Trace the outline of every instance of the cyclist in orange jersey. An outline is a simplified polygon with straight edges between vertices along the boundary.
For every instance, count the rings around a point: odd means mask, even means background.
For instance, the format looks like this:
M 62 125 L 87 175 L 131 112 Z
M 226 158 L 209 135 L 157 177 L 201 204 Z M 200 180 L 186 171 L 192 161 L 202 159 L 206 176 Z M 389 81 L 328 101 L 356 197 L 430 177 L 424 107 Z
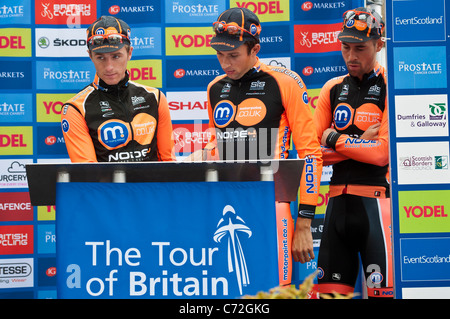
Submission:
M 166 98 L 160 90 L 130 81 L 126 63 L 131 59 L 133 49 L 130 43 L 130 27 L 122 20 L 109 16 L 102 16 L 87 29 L 87 42 L 89 55 L 96 69 L 96 74 L 93 82 L 64 104 L 61 121 L 62 129 L 68 153 L 72 162 L 127 162 L 150 161 L 171 161 L 175 160 L 171 120 Z
M 387 179 L 389 155 L 388 140 L 388 117 L 385 70 L 377 61 L 377 54 L 383 47 L 382 33 L 385 25 L 378 13 L 365 8 L 358 8 L 344 13 L 344 20 L 342 30 L 338 37 L 342 43 L 341 50 L 349 74 L 329 80 L 322 88 L 314 115 L 318 135 L 322 145 L 324 165 L 333 164 L 333 171 L 330 183 L 330 199 L 327 206 L 318 260 L 318 286 L 320 294 L 336 292 L 346 294 L 353 292 L 359 269 L 359 262 L 361 258 L 368 297 L 393 297 L 392 257 L 390 215 L 389 183 Z
M 209 153 L 222 160 L 280 159 L 287 158 L 292 138 L 300 158 L 306 158 L 301 180 L 298 213 L 295 230 L 289 202 L 276 202 L 276 208 L 278 235 L 279 273 L 280 285 L 287 285 L 291 284 L 292 258 L 303 263 L 315 258 L 310 227 L 318 200 L 322 162 L 320 147 L 308 102 L 307 89 L 299 75 L 292 71 L 282 67 L 269 66 L 261 62 L 257 55 L 260 49 L 259 37 L 261 26 L 258 17 L 250 10 L 243 8 L 232 8 L 222 13 L 213 25 L 215 34 L 211 41 L 211 45 L 217 52 L 218 59 L 225 74 L 216 78 L 208 85 L 207 94 L 209 105 L 209 125 L 213 133 L 214 142 L 208 145 Z

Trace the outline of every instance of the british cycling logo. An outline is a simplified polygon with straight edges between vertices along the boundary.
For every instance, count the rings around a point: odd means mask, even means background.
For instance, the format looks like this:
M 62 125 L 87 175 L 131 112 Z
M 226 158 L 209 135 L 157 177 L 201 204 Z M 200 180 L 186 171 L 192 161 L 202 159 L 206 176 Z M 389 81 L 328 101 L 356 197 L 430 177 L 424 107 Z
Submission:
M 249 239 L 252 235 L 252 232 L 248 226 L 246 226 L 244 220 L 236 214 L 235 209 L 230 205 L 226 205 L 223 210 L 223 216 L 219 221 L 217 227 L 218 227 L 213 237 L 215 242 L 220 243 L 222 239 L 227 238 L 227 242 L 228 252 L 227 251 L 228 269 L 229 273 L 235 272 L 240 294 L 242 295 L 242 287 L 250 284 L 250 281 L 245 257 L 242 245 L 239 237 L 245 234 Z

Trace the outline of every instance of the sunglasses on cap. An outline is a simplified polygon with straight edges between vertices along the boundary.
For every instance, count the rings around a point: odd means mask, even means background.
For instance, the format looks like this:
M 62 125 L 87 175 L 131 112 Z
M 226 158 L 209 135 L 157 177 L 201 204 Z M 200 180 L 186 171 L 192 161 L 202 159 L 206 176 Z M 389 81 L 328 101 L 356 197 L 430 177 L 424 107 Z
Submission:
M 101 45 L 105 43 L 105 41 L 112 45 L 116 45 L 122 43 L 124 39 L 128 41 L 130 41 L 128 37 L 122 34 L 118 34 L 114 33 L 115 34 L 99 35 L 95 35 L 91 36 L 88 40 L 89 45 Z
M 227 24 L 223 22 L 222 22 L 217 21 L 213 23 L 213 29 L 215 33 L 221 33 L 226 32 L 231 35 L 241 36 L 245 32 L 249 34 L 253 37 L 261 32 L 261 27 L 254 24 L 252 24 L 250 28 L 251 32 L 241 27 L 234 24 Z
M 348 28 L 352 26 L 348 26 L 347 22 L 353 20 L 363 22 L 362 29 L 368 28 L 368 37 L 372 29 L 376 29 L 380 36 L 384 27 L 384 23 L 380 22 L 382 18 L 375 12 L 371 13 L 363 11 L 353 10 L 348 10 L 343 14 L 344 20 L 344 25 L 347 25 Z M 357 23 L 356 21 L 354 26 L 359 29 Z

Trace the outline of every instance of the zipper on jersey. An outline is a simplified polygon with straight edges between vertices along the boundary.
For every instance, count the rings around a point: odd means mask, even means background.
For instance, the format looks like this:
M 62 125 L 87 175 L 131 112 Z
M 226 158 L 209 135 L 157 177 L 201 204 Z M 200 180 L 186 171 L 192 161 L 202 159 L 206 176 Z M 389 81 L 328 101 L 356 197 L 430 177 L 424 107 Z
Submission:
M 117 97 L 120 104 L 121 104 L 125 111 L 127 123 L 128 123 L 130 128 L 131 134 L 131 141 L 134 141 L 134 130 L 132 124 L 132 115 L 125 102 L 123 102 L 120 96 L 120 91 L 118 88 L 117 93 Z M 136 146 L 134 143 L 132 151 L 133 156 L 132 154 L 133 163 L 135 160 L 134 155 L 136 151 Z

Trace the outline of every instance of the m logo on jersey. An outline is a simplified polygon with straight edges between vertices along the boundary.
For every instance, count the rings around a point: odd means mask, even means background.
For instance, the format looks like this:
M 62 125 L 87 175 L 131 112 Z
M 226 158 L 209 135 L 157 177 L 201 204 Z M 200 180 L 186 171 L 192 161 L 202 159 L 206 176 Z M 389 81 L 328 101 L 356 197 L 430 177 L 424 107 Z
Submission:
M 110 150 L 121 147 L 126 144 L 129 140 L 129 135 L 130 137 L 129 131 L 127 126 L 124 122 L 117 120 L 112 120 L 104 123 L 98 128 L 98 136 L 99 140 L 105 148 Z
M 337 106 L 334 112 L 334 119 L 335 127 L 338 129 L 344 129 L 348 127 L 350 125 L 352 117 L 352 109 L 348 104 L 342 103 Z
M 215 108 L 214 107 L 214 112 L 213 116 L 216 126 L 221 128 L 226 126 L 233 120 L 235 113 L 236 108 L 232 102 L 225 100 L 217 104 Z

